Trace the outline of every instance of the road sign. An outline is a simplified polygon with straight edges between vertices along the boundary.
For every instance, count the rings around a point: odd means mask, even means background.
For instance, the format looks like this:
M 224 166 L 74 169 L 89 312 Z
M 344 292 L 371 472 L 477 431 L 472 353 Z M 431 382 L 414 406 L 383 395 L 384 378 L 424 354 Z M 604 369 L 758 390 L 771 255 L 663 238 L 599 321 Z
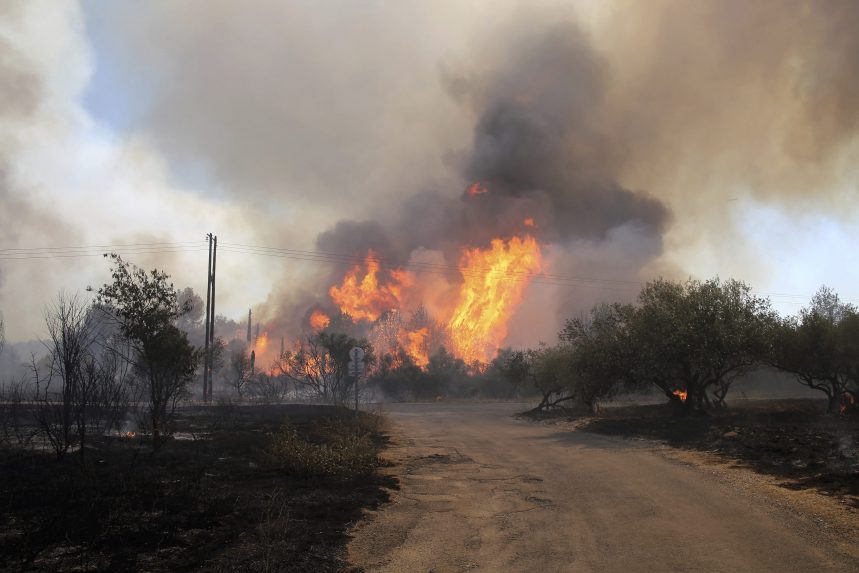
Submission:
M 350 361 L 348 365 L 348 375 L 355 377 L 360 377 L 364 372 L 365 365 L 363 361 L 366 352 L 360 347 L 353 347 L 350 351 Z
M 358 362 L 350 361 L 348 364 L 348 372 L 349 376 L 358 377 L 364 374 L 365 367 L 364 362 Z
M 354 376 L 359 375 L 359 376 L 363 374 L 365 370 L 365 364 L 362 362 L 358 362 L 350 361 L 348 364 L 349 375 Z

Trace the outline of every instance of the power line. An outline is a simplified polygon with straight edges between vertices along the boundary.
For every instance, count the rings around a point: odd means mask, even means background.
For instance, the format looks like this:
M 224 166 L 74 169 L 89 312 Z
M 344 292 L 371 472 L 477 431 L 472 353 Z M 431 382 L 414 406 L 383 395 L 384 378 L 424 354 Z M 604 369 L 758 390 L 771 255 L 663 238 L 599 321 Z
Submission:
M 578 288 L 582 287 L 616 291 L 628 291 L 641 288 L 646 283 L 639 281 L 553 274 L 523 271 L 499 271 L 486 266 L 473 266 L 465 268 L 452 264 L 412 261 L 401 264 L 388 258 L 375 255 L 373 259 L 388 266 L 407 269 L 417 272 L 471 278 L 485 276 L 492 273 L 505 281 L 527 281 L 531 284 Z M 88 245 L 60 247 L 0 248 L 0 261 L 54 259 L 105 256 L 111 252 L 126 255 L 170 254 L 193 253 L 207 250 L 206 239 L 191 241 Z M 237 243 L 221 243 L 221 251 L 228 253 L 263 256 L 310 262 L 353 266 L 360 265 L 366 260 L 366 256 Z M 811 295 L 752 290 L 756 294 L 773 298 L 775 302 L 783 304 L 802 304 L 811 299 Z M 846 298 L 844 302 L 857 302 Z
M 18 248 L 8 248 L 0 249 L 0 253 L 11 252 L 29 252 L 52 251 L 69 251 L 80 250 L 103 249 L 120 249 L 128 247 L 140 247 L 198 245 L 206 240 L 201 241 L 170 242 L 137 243 L 123 244 L 110 244 L 94 245 L 72 246 L 46 247 Z
M 193 252 L 205 250 L 205 244 L 198 241 L 187 241 L 183 242 L 162 242 L 136 243 L 112 245 L 107 244 L 99 245 L 89 245 L 62 247 L 0 248 L 0 260 L 26 260 L 104 256 L 110 252 L 115 252 L 121 255 L 158 254 Z
M 633 289 L 639 289 L 644 286 L 645 282 L 614 279 L 600 279 L 591 277 L 569 276 L 553 274 L 503 271 L 499 273 L 507 277 L 503 280 L 530 280 L 531 284 L 594 288 L 623 291 Z M 223 250 L 234 253 L 258 255 L 296 260 L 354 266 L 363 263 L 366 257 L 324 252 L 224 243 Z M 486 267 L 471 267 L 464 269 L 456 266 L 433 263 L 424 263 L 411 261 L 397 267 L 445 275 L 482 276 L 492 271 Z M 774 300 L 774 302 L 786 304 L 803 304 L 812 297 L 807 295 L 757 291 L 753 289 L 754 293 L 776 299 L 802 299 L 802 301 Z M 373 257 L 377 261 L 391 264 L 390 260 L 383 257 Z

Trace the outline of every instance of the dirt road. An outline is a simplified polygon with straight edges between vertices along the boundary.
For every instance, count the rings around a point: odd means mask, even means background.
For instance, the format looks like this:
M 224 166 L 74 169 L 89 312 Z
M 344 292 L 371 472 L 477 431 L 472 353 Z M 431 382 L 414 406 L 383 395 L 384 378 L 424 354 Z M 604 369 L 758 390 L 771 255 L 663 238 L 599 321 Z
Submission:
M 810 572 L 815 571 L 859 571 L 859 562 L 823 532 L 818 523 L 778 504 L 753 488 L 738 487 L 702 468 L 670 460 L 654 451 L 651 444 L 570 431 L 513 419 L 510 414 L 525 408 L 520 404 L 403 404 L 386 408 L 392 422 L 395 445 L 391 452 L 402 487 L 391 503 L 357 529 L 350 547 L 350 560 L 370 571 L 408 573 L 475 571 L 521 572 L 640 571 Z

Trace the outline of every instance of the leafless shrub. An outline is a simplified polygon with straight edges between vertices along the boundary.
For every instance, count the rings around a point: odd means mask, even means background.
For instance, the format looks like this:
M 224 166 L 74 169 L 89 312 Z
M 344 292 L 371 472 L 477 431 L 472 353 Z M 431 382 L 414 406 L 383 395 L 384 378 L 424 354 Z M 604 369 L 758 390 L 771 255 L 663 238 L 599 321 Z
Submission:
M 29 389 L 25 379 L 0 384 L 0 448 L 8 448 L 25 449 L 30 447 L 37 431 L 31 405 L 28 403 Z
M 289 516 L 286 497 L 281 490 L 276 490 L 270 494 L 267 494 L 262 514 L 262 518 L 257 527 L 257 535 L 259 540 L 261 557 L 260 570 L 266 573 L 280 570 L 279 550 L 286 539 L 289 525 Z

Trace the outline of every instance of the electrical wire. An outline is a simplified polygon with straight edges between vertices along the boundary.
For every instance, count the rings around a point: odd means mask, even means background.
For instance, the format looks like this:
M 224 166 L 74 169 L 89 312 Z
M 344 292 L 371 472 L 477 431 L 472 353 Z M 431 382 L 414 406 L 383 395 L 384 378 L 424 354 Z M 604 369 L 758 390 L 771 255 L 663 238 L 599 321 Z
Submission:
M 587 288 L 616 291 L 629 291 L 641 289 L 645 283 L 637 281 L 521 271 L 498 271 L 486 266 L 473 266 L 465 268 L 449 264 L 415 261 L 409 261 L 404 264 L 377 255 L 373 258 L 380 263 L 417 272 L 459 277 L 478 278 L 492 273 L 501 280 L 560 287 Z M 0 248 L 0 261 L 52 259 L 106 256 L 110 253 L 125 255 L 176 254 L 206 251 L 208 247 L 206 238 L 194 241 L 160 242 L 19 248 Z M 311 251 L 278 247 L 224 242 L 219 245 L 219 250 L 225 253 L 272 257 L 298 261 L 354 266 L 363 264 L 367 257 L 322 251 Z M 756 295 L 769 297 L 779 304 L 805 304 L 812 296 L 791 293 L 759 291 L 753 290 Z

